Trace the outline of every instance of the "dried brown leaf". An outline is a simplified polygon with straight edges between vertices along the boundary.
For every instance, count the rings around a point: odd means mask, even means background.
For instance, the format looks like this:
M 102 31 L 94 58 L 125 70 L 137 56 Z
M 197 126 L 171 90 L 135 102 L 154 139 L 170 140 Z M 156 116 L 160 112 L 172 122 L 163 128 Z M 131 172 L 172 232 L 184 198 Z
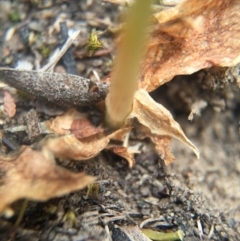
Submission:
M 82 113 L 80 113 L 74 109 L 71 109 L 62 115 L 56 117 L 55 119 L 48 121 L 49 129 L 55 133 L 58 134 L 69 134 L 70 132 L 71 127 L 74 120 L 86 118 L 86 115 Z
M 110 140 L 111 139 L 123 141 L 125 136 L 131 131 L 132 127 L 129 123 L 126 126 L 107 135 L 102 128 L 98 128 L 92 125 L 90 121 L 82 114 L 72 109 L 61 116 L 57 117 L 53 120 L 49 122 L 51 130 L 57 133 L 67 133 L 64 135 L 54 135 L 46 137 L 41 143 L 40 146 L 43 146 L 47 148 L 57 157 L 62 158 L 66 158 L 78 161 L 79 160 L 86 160 L 94 157 L 99 154 L 102 150 L 106 148 Z M 72 134 L 66 134 L 70 132 Z
M 175 138 L 181 141 L 189 146 L 195 153 L 199 158 L 199 151 L 194 145 L 186 136 L 180 126 L 173 118 L 170 112 L 160 104 L 156 103 L 149 95 L 145 89 L 139 89 L 135 94 L 132 113 L 131 112 L 130 118 L 136 117 L 140 123 L 149 129 L 156 139 L 156 136 L 166 136 Z
M 85 139 L 78 140 L 76 136 L 73 134 L 66 135 L 54 137 L 48 137 L 40 144 L 46 147 L 53 153 L 55 157 L 71 159 L 76 160 L 86 160 L 94 157 L 100 153 L 107 145 L 109 141 L 109 138 L 103 134 L 102 135 L 101 133 L 96 135 L 84 138 Z
M 174 155 L 172 154 L 169 148 L 170 142 L 171 142 L 171 138 L 169 136 L 165 136 L 151 135 L 151 139 L 152 141 L 155 145 L 156 150 L 160 156 L 164 161 L 166 165 L 168 165 L 172 163 L 175 159 Z
M 108 138 L 113 140 L 124 141 L 126 135 L 132 130 L 133 126 L 130 125 L 130 123 L 126 123 L 125 126 L 119 129 L 108 135 Z
M 142 66 L 140 87 L 146 89 L 148 92 L 171 80 L 174 76 L 182 74 L 191 74 L 201 69 L 213 66 L 233 66 L 240 62 L 240 27 L 239 23 L 240 13 L 240 1 L 236 0 L 210 0 L 204 1 L 186 0 L 174 8 L 162 11 L 155 15 L 159 23 L 152 33 L 147 50 L 146 58 L 144 60 Z
M 0 155 L 0 174 L 0 213 L 4 211 L 11 203 L 21 198 L 25 198 L 33 200 L 44 201 L 54 197 L 61 196 L 73 191 L 83 188 L 95 180 L 94 178 L 83 173 L 72 173 L 61 167 L 56 165 L 53 155 L 45 147 L 40 151 L 35 150 L 30 147 L 23 146 L 21 149 L 7 156 Z
M 73 121 L 71 127 L 71 133 L 75 135 L 78 139 L 80 139 L 92 136 L 103 132 L 104 130 L 105 129 L 95 127 L 88 119 L 77 119 Z
M 78 112 L 78 111 L 74 109 L 71 109 L 67 111 L 67 112 L 60 116 L 57 116 L 55 119 L 48 121 L 48 128 L 53 132 L 57 134 L 73 134 L 79 139 L 85 138 L 90 136 L 95 135 L 104 131 L 102 128 L 98 128 L 93 125 L 88 119 L 86 114 Z
M 7 91 L 5 89 L 4 94 L 3 102 L 4 110 L 6 112 L 7 116 L 11 118 L 12 117 L 16 114 L 16 106 L 15 101 L 11 94 Z
M 134 151 L 133 153 L 130 149 L 123 146 L 108 146 L 110 147 L 105 148 L 111 151 L 117 155 L 122 157 L 127 160 L 130 168 L 132 168 L 134 166 L 135 162 L 134 155 Z

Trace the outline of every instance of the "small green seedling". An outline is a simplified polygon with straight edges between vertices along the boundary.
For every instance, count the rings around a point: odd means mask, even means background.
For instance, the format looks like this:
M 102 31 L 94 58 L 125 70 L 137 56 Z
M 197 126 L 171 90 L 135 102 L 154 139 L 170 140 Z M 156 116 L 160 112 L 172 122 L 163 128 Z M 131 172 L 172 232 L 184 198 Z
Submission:
M 12 22 L 17 22 L 21 20 L 20 18 L 20 14 L 17 12 L 13 12 L 11 13 L 10 13 L 9 17 Z
M 45 45 L 45 46 L 42 47 L 41 52 L 42 56 L 45 58 L 49 57 L 51 52 L 50 48 L 49 47 Z
M 93 199 L 97 199 L 99 195 L 99 190 L 100 186 L 99 188 L 99 183 L 95 183 L 97 182 L 93 183 L 89 185 L 88 184 L 88 188 L 86 196 L 87 199 L 91 198 Z
M 76 213 L 75 215 L 74 211 L 70 210 L 68 211 L 67 211 L 63 217 L 62 221 L 65 222 L 67 222 L 70 227 L 75 227 L 76 229 L 78 225 L 77 222 Z
M 99 35 L 99 32 L 94 29 L 93 29 L 89 36 L 88 42 L 86 48 L 89 56 L 91 56 L 97 51 L 101 48 L 103 47 L 103 42 L 98 39 Z

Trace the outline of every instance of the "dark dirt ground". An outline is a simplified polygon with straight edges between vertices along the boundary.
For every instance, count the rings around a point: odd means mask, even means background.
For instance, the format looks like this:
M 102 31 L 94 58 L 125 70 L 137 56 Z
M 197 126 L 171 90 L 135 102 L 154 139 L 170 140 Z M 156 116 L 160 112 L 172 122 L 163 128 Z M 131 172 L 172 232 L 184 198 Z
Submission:
M 13 229 L 13 224 L 16 219 L 16 214 L 12 219 L 0 218 L 0 240 L 107 240 L 129 240 L 122 236 L 120 229 L 130 225 L 135 226 L 145 221 L 144 226 L 162 231 L 170 232 L 180 229 L 184 231 L 185 236 L 184 240 L 240 240 L 240 169 L 239 124 L 240 110 L 239 85 L 240 66 L 229 69 L 221 69 L 215 68 L 201 71 L 191 76 L 179 76 L 164 86 L 152 93 L 153 97 L 170 110 L 189 138 L 199 148 L 201 155 L 199 161 L 186 146 L 176 141 L 172 142 L 171 148 L 176 158 L 175 162 L 171 166 L 166 167 L 155 151 L 153 145 L 147 140 L 140 141 L 142 153 L 136 156 L 136 165 L 130 170 L 126 161 L 104 150 L 98 157 L 88 161 L 80 162 L 65 161 L 58 164 L 75 171 L 84 171 L 89 174 L 96 176 L 99 184 L 99 193 L 86 198 L 87 189 L 82 190 L 60 198 L 51 200 L 45 203 L 30 202 L 20 225 L 17 229 Z M 95 78 L 92 70 L 97 71 L 101 79 L 109 74 L 114 53 L 113 36 L 107 31 L 100 37 L 104 42 L 105 49 L 96 56 L 88 58 L 85 48 L 87 37 L 93 28 L 103 31 L 107 30 L 110 25 L 117 21 L 119 8 L 114 5 L 93 0 L 79 1 L 41 1 L 29 1 L 0 1 L 0 65 L 14 67 L 24 60 L 36 67 L 45 64 L 49 53 L 58 46 L 60 34 L 57 29 L 56 18 L 60 16 L 68 22 L 70 28 L 81 29 L 78 46 L 74 48 L 77 75 L 89 78 Z M 20 124 L 23 115 L 33 108 L 37 111 L 40 120 L 52 118 L 62 112 L 60 107 L 56 108 L 51 104 L 37 100 L 17 101 L 17 114 L 13 119 L 6 119 L 6 126 Z M 187 119 L 193 104 L 201 101 L 207 102 L 207 107 L 202 110 L 201 116 L 195 116 L 192 122 Z M 16 26 L 16 31 L 10 41 L 5 42 L 5 32 L 12 26 Z M 26 133 L 25 136 L 15 136 L 20 144 L 28 142 Z M 32 31 L 38 37 L 34 43 L 29 43 L 29 35 Z M 68 68 L 61 62 L 57 67 L 60 72 Z M 22 202 L 17 202 L 15 206 L 17 211 Z M 133 144 L 137 141 L 132 139 L 129 143 Z M 54 34 L 48 34 L 51 29 Z

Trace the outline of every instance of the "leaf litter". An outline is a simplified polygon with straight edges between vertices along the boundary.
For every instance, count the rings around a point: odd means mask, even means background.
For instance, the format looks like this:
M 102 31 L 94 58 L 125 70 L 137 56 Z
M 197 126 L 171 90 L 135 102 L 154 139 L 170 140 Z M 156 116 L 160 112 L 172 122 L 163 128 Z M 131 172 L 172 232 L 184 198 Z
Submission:
M 24 164 L 31 175 L 28 179 L 36 184 L 27 186 L 20 181 L 18 182 L 19 190 L 26 189 L 26 192 L 21 192 L 12 196 L 11 187 L 12 183 L 7 180 L 2 180 L 3 184 L 9 182 L 11 185 L 6 188 L 2 188 L 2 196 L 6 192 L 9 198 L 2 199 L 2 210 L 16 200 L 24 197 L 36 200 L 46 200 L 47 198 L 44 193 L 45 187 L 42 183 L 42 178 L 36 176 L 33 167 L 38 169 L 38 162 L 49 163 L 49 166 L 39 167 L 40 169 L 44 169 L 44 176 L 47 172 L 51 176 L 52 173 L 61 170 L 54 161 L 54 157 L 75 160 L 88 160 L 98 155 L 103 149 L 107 149 L 124 158 L 128 161 L 130 168 L 134 165 L 134 152 L 129 147 L 108 145 L 111 139 L 117 139 L 123 141 L 124 137 L 133 128 L 128 124 L 120 129 L 108 134 L 103 128 L 95 127 L 91 124 L 84 114 L 72 109 L 48 122 L 49 129 L 55 134 L 49 135 L 40 142 L 37 146 L 42 151 L 34 151 L 29 147 L 25 147 L 26 151 L 20 151 L 14 154 L 14 158 L 11 159 L 11 155 L 1 157 L 2 167 L 9 159 L 16 163 L 21 162 L 21 169 L 23 172 L 18 172 L 18 177 L 10 168 L 1 170 L 9 174 L 15 181 L 15 178 L 24 179 L 25 175 Z M 142 125 L 148 127 L 150 131 L 148 134 L 152 139 L 155 144 L 157 149 L 167 164 L 172 162 L 173 158 L 168 149 L 169 137 L 173 137 L 182 141 L 191 147 L 198 156 L 199 154 L 195 146 L 187 139 L 179 125 L 173 119 L 170 113 L 161 105 L 154 102 L 145 90 L 140 90 L 136 92 L 134 105 L 130 118 L 136 117 Z M 82 186 L 76 185 L 69 186 L 69 192 L 62 188 L 62 191 L 51 191 L 51 197 L 58 196 L 86 186 L 92 179 L 86 176 L 86 182 L 84 174 L 82 174 Z M 57 177 L 56 180 L 49 179 L 45 184 L 55 187 L 55 182 L 58 182 Z M 38 195 L 34 196 L 36 190 L 38 186 Z M 74 174 L 71 180 L 69 177 L 69 183 L 74 179 Z M 155 140 L 161 137 L 161 142 Z M 65 175 L 71 175 L 67 170 Z M 39 194 L 43 191 L 43 197 Z
M 61 196 L 82 188 L 94 181 L 94 177 L 89 176 L 83 173 L 73 173 L 57 165 L 56 164 L 53 154 L 46 148 L 39 150 L 35 149 L 32 147 L 22 146 L 20 149 L 6 156 L 1 153 L 0 160 L 0 169 L 1 174 L 0 183 L 1 183 L 0 190 L 0 196 L 1 200 L 0 205 L 0 213 L 4 212 L 10 204 L 19 199 L 26 198 L 32 200 L 45 201 L 51 198 Z
M 228 14 L 235 19 L 235 12 L 231 12 L 234 6 L 237 10 L 238 2 L 231 0 L 227 6 L 221 1 L 207 1 L 206 4 L 195 6 L 189 4 L 193 1 L 184 1 L 190 5 L 180 4 L 175 13 L 170 14 L 164 20 L 165 12 L 160 12 L 156 17 L 160 24 L 160 30 L 156 31 L 148 50 L 148 54 L 144 64 L 143 76 L 140 89 L 136 92 L 133 108 L 130 118 L 137 118 L 140 123 L 150 130 L 145 135 L 150 137 L 156 146 L 156 148 L 167 164 L 172 162 L 174 158 L 169 150 L 169 140 L 173 137 L 185 143 L 199 156 L 198 150 L 187 138 L 179 125 L 168 111 L 158 103 L 154 102 L 145 90 L 150 91 L 173 78 L 176 74 L 189 74 L 212 65 L 230 66 L 238 62 L 238 54 L 232 54 L 232 50 L 238 49 L 238 45 L 228 51 L 228 56 L 215 53 L 221 44 L 220 37 L 214 43 L 210 40 L 218 35 L 208 35 L 211 47 L 209 51 L 195 39 L 202 41 L 210 32 L 214 32 L 217 21 L 223 16 L 225 21 Z M 134 162 L 126 147 L 110 147 L 109 142 L 120 134 L 125 135 L 130 132 L 131 128 L 125 127 L 108 135 L 102 128 L 94 127 L 84 115 L 72 111 L 75 115 L 71 116 L 71 111 L 65 114 L 66 121 L 57 117 L 50 127 L 51 131 L 59 135 L 47 136 L 38 146 L 41 150 L 36 150 L 32 147 L 22 147 L 17 152 L 1 156 L 1 178 L 0 197 L 4 197 L 0 207 L 1 212 L 15 200 L 26 197 L 30 199 L 43 201 L 55 196 L 59 196 L 84 187 L 95 179 L 82 173 L 78 174 L 71 173 L 56 165 L 54 157 L 65 158 L 76 160 L 86 160 L 98 155 L 101 150 L 108 147 L 126 158 L 131 166 Z M 11 69 L 0 69 L 1 78 L 5 81 L 9 76 L 1 74 L 4 70 L 11 74 Z M 216 2 L 219 12 L 215 16 L 212 7 Z M 204 20 L 197 18 L 204 8 Z M 67 177 L 68 189 L 61 186 Z M 43 191 L 50 182 L 51 192 Z M 197 63 L 201 52 L 207 55 Z M 184 32 L 184 36 L 176 34 L 175 24 L 180 33 Z M 31 73 L 34 80 L 34 75 L 41 75 L 36 72 L 24 72 L 27 74 Z M 15 183 L 22 183 L 19 187 L 20 193 L 16 189 Z M 37 171 L 33 166 L 39 166 L 43 173 Z M 27 177 L 25 183 L 25 169 L 30 171 Z M 228 48 L 230 43 L 225 40 L 224 48 Z M 55 74 L 45 73 L 46 78 Z M 65 73 L 64 78 L 73 77 Z M 226 22 L 225 28 L 233 23 Z M 103 95 L 95 100 L 105 99 Z M 195 49 L 199 43 L 200 49 Z M 189 36 L 193 37 L 189 43 Z M 210 13 L 214 16 L 211 20 Z M 172 54 L 174 50 L 178 54 Z M 156 71 L 155 65 L 159 66 Z M 90 98 L 86 95 L 85 100 Z M 185 60 L 186 56 L 190 58 Z M 59 74 L 58 77 L 64 76 Z

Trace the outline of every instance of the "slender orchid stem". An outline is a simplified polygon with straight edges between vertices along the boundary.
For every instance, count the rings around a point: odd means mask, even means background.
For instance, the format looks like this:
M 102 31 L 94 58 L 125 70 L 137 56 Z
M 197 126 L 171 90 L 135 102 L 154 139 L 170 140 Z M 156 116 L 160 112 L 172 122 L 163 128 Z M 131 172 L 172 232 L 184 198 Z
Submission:
M 140 64 L 141 59 L 143 55 L 144 48 L 144 44 L 146 39 L 147 31 L 147 27 L 149 22 L 151 10 L 151 6 L 152 0 L 136 0 L 134 4 L 130 7 L 126 22 L 125 30 L 119 47 L 113 72 L 110 89 L 106 99 L 106 109 L 107 107 L 106 120 L 107 124 L 113 128 L 118 128 L 123 125 L 125 120 L 130 113 L 132 109 L 133 97 L 138 85 L 138 75 Z

